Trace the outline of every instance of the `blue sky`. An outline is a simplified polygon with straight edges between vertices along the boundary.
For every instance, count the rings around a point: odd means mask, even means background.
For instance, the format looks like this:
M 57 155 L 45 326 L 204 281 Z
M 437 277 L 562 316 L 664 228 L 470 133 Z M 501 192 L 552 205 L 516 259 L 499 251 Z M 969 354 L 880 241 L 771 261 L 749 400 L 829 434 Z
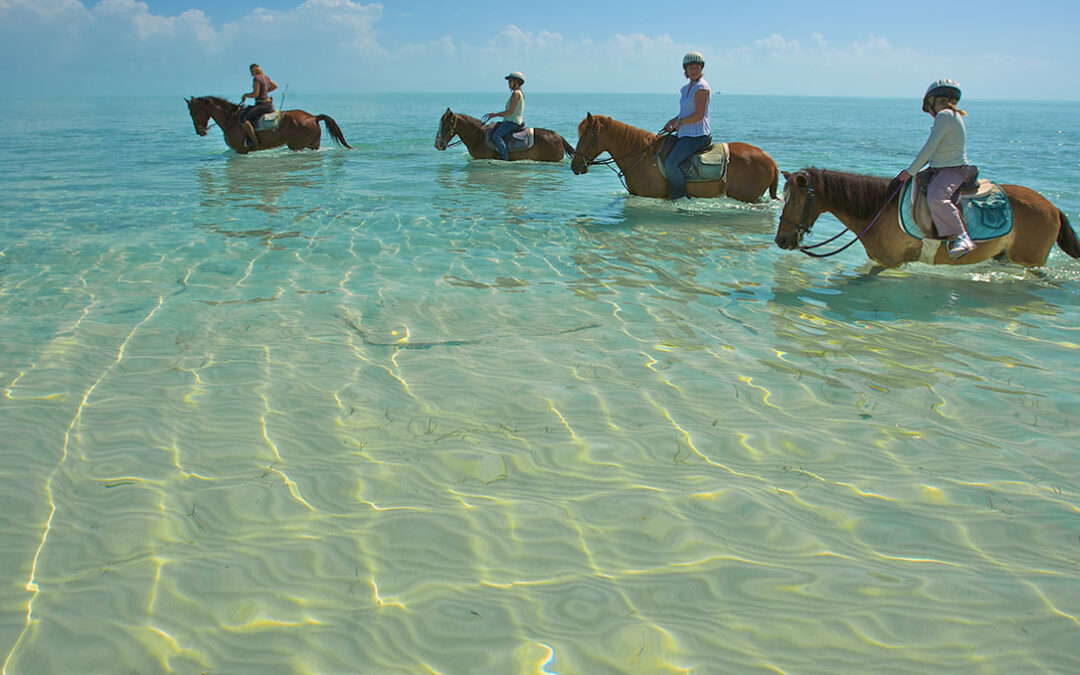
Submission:
M 506 70 L 525 71 L 532 92 L 669 92 L 681 84 L 680 58 L 687 49 L 702 51 L 707 57 L 706 78 L 722 93 L 918 97 L 929 81 L 947 75 L 961 82 L 969 99 L 1080 100 L 1080 3 L 1073 1 L 981 2 L 778 0 L 767 2 L 705 0 L 691 12 L 654 0 L 556 0 L 516 3 L 434 0 L 369 2 L 345 0 L 0 0 L 0 96 L 169 95 L 213 92 L 236 97 L 247 89 L 246 64 L 257 60 L 280 83 L 305 92 L 501 91 Z

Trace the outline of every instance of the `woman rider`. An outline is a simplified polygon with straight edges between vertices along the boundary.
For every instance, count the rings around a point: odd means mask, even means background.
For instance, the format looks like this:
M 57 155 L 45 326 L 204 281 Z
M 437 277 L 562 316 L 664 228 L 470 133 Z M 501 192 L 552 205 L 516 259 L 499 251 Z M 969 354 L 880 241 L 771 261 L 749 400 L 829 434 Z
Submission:
M 937 80 L 928 87 L 923 99 L 923 111 L 931 114 L 934 120 L 929 138 L 909 167 L 898 174 L 897 179 L 905 183 L 927 163 L 935 172 L 927 188 L 929 207 L 940 236 L 950 240 L 947 249 L 951 258 L 956 259 L 973 250 L 976 246 L 966 231 L 959 208 L 952 202 L 952 196 L 960 186 L 976 174 L 978 169 L 968 165 L 965 146 L 966 128 L 962 118 L 967 112 L 956 108 L 961 96 L 960 86 L 954 81 L 946 78 Z
M 250 148 L 258 146 L 258 140 L 252 122 L 261 116 L 274 110 L 269 93 L 277 89 L 277 85 L 266 75 L 262 71 L 258 64 L 252 63 L 248 69 L 253 77 L 253 92 L 242 94 L 241 103 L 249 97 L 254 99 L 255 104 L 246 108 L 241 114 L 241 125 L 246 135 L 245 146 Z
M 679 115 L 669 120 L 663 128 L 664 132 L 677 131 L 677 140 L 664 162 L 664 166 L 668 181 L 669 199 L 673 200 L 686 196 L 685 178 L 680 165 L 697 152 L 709 146 L 712 142 L 710 120 L 708 110 L 711 91 L 709 84 L 702 76 L 704 65 L 704 58 L 699 52 L 688 52 L 683 59 L 684 76 L 691 81 L 681 89 L 680 108 Z
M 504 111 L 488 113 L 484 118 L 497 117 L 504 117 L 503 121 L 493 130 L 491 137 L 501 159 L 509 162 L 509 154 L 505 139 L 507 135 L 524 129 L 523 121 L 524 97 L 521 88 L 525 82 L 523 76 L 520 72 L 514 71 L 505 76 L 511 93 Z

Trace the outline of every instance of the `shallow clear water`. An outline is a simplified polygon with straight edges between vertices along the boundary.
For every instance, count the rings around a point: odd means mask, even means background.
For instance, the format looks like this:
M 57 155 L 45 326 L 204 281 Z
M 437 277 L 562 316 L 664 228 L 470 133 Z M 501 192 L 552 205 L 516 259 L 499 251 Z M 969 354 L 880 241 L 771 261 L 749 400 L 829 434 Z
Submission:
M 431 145 L 444 108 L 478 115 L 503 103 L 496 95 L 291 97 L 286 106 L 332 115 L 356 149 L 235 156 L 215 131 L 197 138 L 181 99 L 0 102 L 10 133 L 0 151 L 0 471 L 0 654 L 5 672 L 347 673 L 1071 672 L 1078 669 L 1080 506 L 1075 413 L 1080 402 L 1080 265 L 1056 249 L 1040 275 L 997 263 L 950 270 L 914 265 L 871 278 L 860 246 L 822 262 L 779 250 L 772 244 L 780 203 L 696 202 L 686 210 L 626 195 L 614 174 L 598 167 L 578 177 L 564 164 L 471 162 L 460 146 L 439 154 Z M 892 176 L 907 164 L 929 131 L 917 101 L 718 97 L 712 105 L 716 137 L 761 145 L 787 171 L 809 165 Z M 988 178 L 1035 187 L 1080 224 L 1080 104 L 968 102 L 969 154 Z M 672 96 L 532 96 L 528 119 L 576 140 L 576 123 L 590 110 L 655 130 L 674 112 Z M 826 216 L 814 230 L 819 241 L 840 228 Z

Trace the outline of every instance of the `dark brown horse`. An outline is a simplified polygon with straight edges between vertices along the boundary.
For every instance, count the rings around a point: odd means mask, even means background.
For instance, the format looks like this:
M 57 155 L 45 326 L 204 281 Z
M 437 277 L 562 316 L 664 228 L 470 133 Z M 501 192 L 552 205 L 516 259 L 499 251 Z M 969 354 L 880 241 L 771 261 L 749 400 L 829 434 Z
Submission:
M 448 107 L 441 119 L 435 142 L 435 148 L 440 151 L 445 150 L 455 135 L 459 137 L 474 159 L 498 159 L 498 153 L 487 146 L 484 140 L 484 125 L 479 119 L 463 114 L 454 114 Z M 573 152 L 572 146 L 559 134 L 547 129 L 535 128 L 533 147 L 523 151 L 509 151 L 510 160 L 527 160 L 557 162 Z
M 634 195 L 659 198 L 668 197 L 667 181 L 656 164 L 655 155 L 663 137 L 604 116 L 590 114 L 578 125 L 579 138 L 571 166 L 575 174 L 585 174 L 598 155 L 606 150 L 623 175 L 628 191 Z M 750 203 L 758 202 L 767 189 L 774 200 L 777 196 L 779 171 L 774 160 L 758 147 L 743 142 L 730 142 L 729 147 L 729 159 L 726 181 L 687 182 L 687 196 L 708 198 L 724 196 Z
M 321 130 L 319 122 L 324 122 L 331 137 L 338 144 L 351 149 L 335 121 L 327 115 L 314 116 L 302 110 L 289 110 L 281 112 L 280 124 L 276 130 L 256 131 L 259 142 L 255 148 L 244 147 L 245 136 L 238 117 L 244 106 L 213 96 L 185 98 L 197 135 L 207 136 L 208 123 L 211 118 L 222 129 L 226 143 L 235 151 L 242 154 L 287 145 L 291 150 L 316 149 L 320 148 Z
M 832 213 L 849 230 L 857 234 L 869 257 L 883 267 L 894 267 L 917 260 L 934 264 L 968 264 L 981 262 L 991 258 L 1005 259 L 1024 266 L 1044 265 L 1055 241 L 1064 252 L 1074 258 L 1080 258 L 1080 243 L 1065 214 L 1034 190 L 1019 185 L 1001 185 L 1013 209 L 1013 229 L 1009 234 L 977 243 L 975 250 L 955 260 L 951 259 L 940 240 L 914 238 L 901 228 L 898 219 L 897 181 L 885 178 L 826 170 L 810 167 L 792 174 L 785 172 L 784 203 L 775 239 L 780 248 L 791 250 L 799 247 L 804 235 L 809 233 L 817 218 L 824 212 Z

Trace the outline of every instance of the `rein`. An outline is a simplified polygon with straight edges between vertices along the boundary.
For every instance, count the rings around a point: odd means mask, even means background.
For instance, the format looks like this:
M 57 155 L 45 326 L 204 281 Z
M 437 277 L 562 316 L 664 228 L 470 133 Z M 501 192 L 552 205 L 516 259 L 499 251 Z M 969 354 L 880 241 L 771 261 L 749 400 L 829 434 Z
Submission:
M 628 158 L 637 153 L 642 153 L 638 160 L 629 170 L 632 171 L 638 168 L 648 155 L 648 151 L 652 149 L 661 141 L 672 134 L 671 131 L 666 133 L 658 134 L 655 139 L 645 146 L 616 157 L 611 156 L 603 160 L 591 159 L 584 162 L 586 167 L 597 165 L 607 167 L 615 173 L 625 189 L 630 192 L 625 180 L 626 171 L 612 166 L 620 160 Z M 598 128 L 593 128 L 593 142 L 599 146 Z M 579 154 L 575 148 L 574 153 L 566 153 L 573 159 Z
M 893 193 L 889 196 L 875 216 L 857 236 L 845 245 L 828 253 L 817 253 L 812 250 L 828 244 L 836 240 L 848 231 L 846 228 L 832 237 L 822 242 L 808 246 L 800 246 L 799 251 L 811 257 L 820 258 L 830 257 L 839 254 L 863 238 L 904 186 L 902 181 Z M 808 186 L 806 189 L 809 195 L 808 199 L 799 222 L 797 223 L 781 216 L 780 221 L 789 223 L 794 226 L 801 236 L 809 233 L 812 226 L 805 225 L 811 207 L 815 200 L 815 193 L 813 188 Z

